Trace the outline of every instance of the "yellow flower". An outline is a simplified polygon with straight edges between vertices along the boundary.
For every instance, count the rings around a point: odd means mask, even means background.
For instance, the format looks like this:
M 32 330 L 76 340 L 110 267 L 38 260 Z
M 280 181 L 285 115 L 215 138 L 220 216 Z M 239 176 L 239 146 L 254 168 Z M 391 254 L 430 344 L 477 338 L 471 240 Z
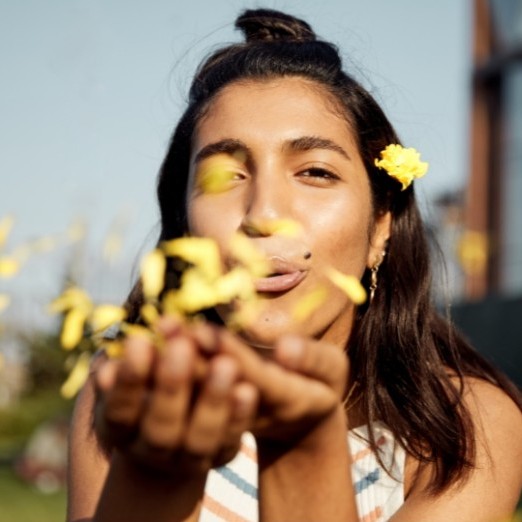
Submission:
M 214 280 L 221 276 L 222 272 L 220 254 L 217 243 L 213 239 L 200 237 L 182 237 L 162 243 L 161 247 L 167 256 L 173 256 L 178 257 L 189 263 L 194 265 L 210 280 Z
M 87 352 L 83 352 L 79 356 L 67 379 L 63 384 L 60 391 L 63 397 L 69 399 L 75 396 L 85 383 L 87 381 L 89 374 L 91 355 Z
M 352 275 L 346 275 L 331 267 L 326 270 L 327 277 L 338 287 L 356 304 L 361 304 L 365 302 L 367 297 L 365 290 L 358 279 Z
M 155 249 L 147 254 L 142 261 L 140 269 L 142 285 L 144 296 L 148 299 L 156 299 L 164 287 L 165 279 L 166 261 L 164 253 L 160 249 Z
M 415 178 L 419 178 L 425 175 L 428 169 L 428 163 L 420 161 L 420 154 L 413 148 L 404 148 L 398 144 L 389 144 L 381 153 L 381 159 L 375 159 L 375 166 L 382 169 L 386 170 L 389 175 L 401 183 L 403 190 L 407 188 Z
M 310 292 L 301 299 L 292 310 L 292 314 L 295 320 L 300 322 L 304 321 L 324 303 L 327 297 L 327 290 L 323 287 L 318 287 Z

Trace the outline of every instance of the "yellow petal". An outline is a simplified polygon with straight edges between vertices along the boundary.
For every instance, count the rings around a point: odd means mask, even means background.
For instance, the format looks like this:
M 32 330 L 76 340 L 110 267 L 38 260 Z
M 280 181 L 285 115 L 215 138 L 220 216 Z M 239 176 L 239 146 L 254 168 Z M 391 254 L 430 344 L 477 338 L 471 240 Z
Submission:
M 243 330 L 247 329 L 256 323 L 265 306 L 266 305 L 258 300 L 239 302 L 235 311 L 229 314 L 226 320 L 227 327 L 228 327 L 234 330 Z
M 84 326 L 88 316 L 88 311 L 81 308 L 73 308 L 64 317 L 60 339 L 62 347 L 67 350 L 71 350 L 79 344 L 83 337 L 84 331 Z
M 123 353 L 123 343 L 118 340 L 106 340 L 101 343 L 101 347 L 105 352 L 109 358 L 120 358 Z
M 236 267 L 216 281 L 216 290 L 220 304 L 228 303 L 236 298 L 244 299 L 248 299 L 252 298 L 256 295 L 256 291 L 253 278 L 249 271 L 245 268 L 241 267 Z
M 257 248 L 251 239 L 250 239 L 244 234 L 239 232 L 233 235 L 229 243 L 230 255 L 237 261 L 243 265 L 249 270 L 253 277 L 265 277 L 270 273 L 271 269 L 270 264 L 266 257 L 266 255 Z
M 292 312 L 293 318 L 297 321 L 301 322 L 306 320 L 314 312 L 325 302 L 328 294 L 327 290 L 323 287 L 318 287 L 310 292 L 301 299 L 293 309 Z
M 201 161 L 196 174 L 197 184 L 201 191 L 208 194 L 214 194 L 223 192 L 230 189 L 232 180 L 237 176 L 239 166 L 237 162 L 227 154 L 217 154 Z
M 14 217 L 10 215 L 3 217 L 0 221 L 0 248 L 5 244 L 14 224 Z
M 163 251 L 156 249 L 147 254 L 142 261 L 140 270 L 144 296 L 148 299 L 156 299 L 164 288 L 165 280 L 166 260 Z
M 146 327 L 141 325 L 125 323 L 124 321 L 120 327 L 121 331 L 128 336 L 140 336 L 148 338 L 153 338 L 154 334 Z
M 18 273 L 20 269 L 20 261 L 11 256 L 4 256 L 0 258 L 0 277 L 7 278 L 12 277 Z
M 160 315 L 157 309 L 153 304 L 149 302 L 144 304 L 140 309 L 140 315 L 145 321 L 149 325 L 154 325 L 159 319 Z
M 202 272 L 194 268 L 192 268 L 185 271 L 182 276 L 180 289 L 172 293 L 169 297 L 170 302 L 169 306 L 182 312 L 190 314 L 204 309 L 213 307 L 221 301 L 216 286 L 209 281 Z
M 184 237 L 164 242 L 161 246 L 166 255 L 178 257 L 198 268 L 209 280 L 215 280 L 222 274 L 220 252 L 217 244 L 212 238 L 190 237 Z
M 258 223 L 255 224 L 255 228 L 259 229 L 260 232 L 267 235 L 279 235 L 291 237 L 295 237 L 302 234 L 303 230 L 301 224 L 294 220 L 290 219 L 277 219 L 273 220 L 269 220 Z
M 91 355 L 87 352 L 82 352 L 79 356 L 67 379 L 63 384 L 60 391 L 63 397 L 69 399 L 74 397 L 84 385 L 88 378 L 89 374 Z
M 51 302 L 49 308 L 52 313 L 60 313 L 75 308 L 82 308 L 88 312 L 92 307 L 92 303 L 90 298 L 86 292 L 80 288 L 75 286 L 73 286 L 68 288 L 58 297 Z
M 11 297 L 6 294 L 0 294 L 0 313 L 2 313 L 9 305 L 11 301 Z
M 361 304 L 365 302 L 367 297 L 365 289 L 361 284 L 358 278 L 352 275 L 346 275 L 331 267 L 326 270 L 327 277 L 338 287 L 356 304 Z
M 124 320 L 127 315 L 125 309 L 119 306 L 109 304 L 97 305 L 92 312 L 90 323 L 94 332 L 99 332 L 105 330 L 111 326 Z

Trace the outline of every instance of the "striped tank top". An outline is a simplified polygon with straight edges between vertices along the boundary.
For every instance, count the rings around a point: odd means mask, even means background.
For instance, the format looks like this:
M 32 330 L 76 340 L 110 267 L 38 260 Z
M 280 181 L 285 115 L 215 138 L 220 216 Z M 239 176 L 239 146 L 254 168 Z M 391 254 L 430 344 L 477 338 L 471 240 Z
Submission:
M 400 507 L 404 501 L 403 483 L 404 479 L 405 453 L 403 448 L 397 444 L 391 431 L 382 423 L 375 423 L 373 427 L 375 439 L 385 468 L 391 471 L 391 477 L 379 462 L 367 443 L 368 428 L 364 426 L 349 431 L 347 437 L 352 459 L 352 477 L 360 522 L 383 522 L 388 520 Z M 200 522 L 258 522 L 257 485 L 257 468 L 255 442 L 252 434 L 244 434 L 241 449 L 235 459 L 225 466 L 211 471 L 207 481 Z

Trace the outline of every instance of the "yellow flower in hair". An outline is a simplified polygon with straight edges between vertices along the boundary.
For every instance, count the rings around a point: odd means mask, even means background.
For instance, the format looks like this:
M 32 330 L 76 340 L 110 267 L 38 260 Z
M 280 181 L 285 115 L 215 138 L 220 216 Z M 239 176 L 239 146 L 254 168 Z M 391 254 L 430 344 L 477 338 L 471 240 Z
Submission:
M 376 159 L 375 164 L 378 168 L 386 170 L 389 175 L 401 183 L 403 191 L 411 184 L 414 179 L 419 178 L 425 175 L 428 169 L 428 163 L 420 161 L 420 153 L 413 148 L 405 148 L 398 144 L 389 144 L 380 154 L 382 159 Z

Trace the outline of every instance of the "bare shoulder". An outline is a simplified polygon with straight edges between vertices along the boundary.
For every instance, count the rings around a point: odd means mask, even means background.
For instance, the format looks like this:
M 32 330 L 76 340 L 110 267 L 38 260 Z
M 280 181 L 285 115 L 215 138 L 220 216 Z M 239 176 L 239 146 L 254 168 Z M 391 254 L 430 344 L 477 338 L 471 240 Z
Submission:
M 477 441 L 487 444 L 490 450 L 494 450 L 490 444 L 497 445 L 502 442 L 509 443 L 504 449 L 514 452 L 522 452 L 522 411 L 512 398 L 502 389 L 486 381 L 475 378 L 466 378 L 464 382 L 464 389 L 463 400 L 470 413 L 475 426 Z M 518 464 L 522 463 L 522 454 Z
M 433 470 L 430 465 L 420 468 L 410 458 L 409 465 L 409 472 L 418 471 L 403 508 L 391 519 L 395 522 L 409 522 L 423 519 L 427 522 L 458 521 L 490 522 L 492 520 L 499 520 L 512 514 L 518 502 L 522 488 L 522 412 L 513 399 L 502 389 L 483 380 L 467 377 L 464 381 L 463 400 L 473 422 L 476 451 L 473 467 L 465 480 L 453 485 L 438 495 L 431 495 L 427 489 Z

